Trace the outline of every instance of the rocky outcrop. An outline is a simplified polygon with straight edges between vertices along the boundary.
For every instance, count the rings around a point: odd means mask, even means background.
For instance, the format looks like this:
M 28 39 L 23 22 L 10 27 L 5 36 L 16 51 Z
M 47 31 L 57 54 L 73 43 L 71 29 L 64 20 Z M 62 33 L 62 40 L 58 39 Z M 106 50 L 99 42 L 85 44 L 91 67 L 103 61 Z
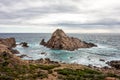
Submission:
M 0 52 L 2 52 L 8 50 L 8 47 L 6 45 L 0 44 Z
M 34 64 L 36 63 L 39 64 L 37 63 L 42 64 L 59 64 L 59 62 L 50 60 L 49 58 L 44 58 L 46 59 L 40 58 L 42 59 L 34 60 L 29 60 L 29 63 L 34 63 Z
M 9 49 L 10 48 L 16 47 L 16 43 L 15 38 L 5 38 L 7 39 L 0 38 L 0 44 L 6 45 Z
M 7 47 L 1 46 L 1 43 L 0 46 L 1 47 L 2 47 L 2 49 L 2 51 L 0 47 L 0 51 L 0 65 L 7 65 L 11 67 L 15 66 L 13 65 L 19 65 L 17 64 L 21 65 L 26 64 L 26 62 L 21 60 L 20 58 L 15 55 L 11 52 L 11 49 L 5 48 Z
M 19 44 L 23 46 L 21 47 L 29 47 L 27 42 L 22 42 Z
M 0 60 L 7 59 L 14 60 L 12 61 L 18 62 L 16 61 L 21 61 L 20 58 L 19 58 L 15 55 L 13 54 L 15 53 L 12 53 L 13 50 L 11 49 L 7 46 L 3 44 L 0 44 Z M 11 50 L 12 50 L 12 51 L 11 51 Z
M 107 64 L 116 69 L 120 69 L 120 61 L 109 61 L 111 62 L 107 62 Z
M 81 41 L 80 39 L 72 37 L 67 36 L 63 31 L 64 30 L 58 29 L 52 34 L 52 35 L 51 39 L 47 42 L 44 41 L 44 38 L 40 43 L 40 44 L 52 49 L 57 49 L 68 50 L 72 51 L 79 48 L 86 48 L 94 47 L 98 46 L 92 43 L 88 43 L 84 41 Z
M 16 43 L 15 38 L 5 38 L 7 39 L 0 38 L 0 52 L 3 51 L 8 51 L 8 49 L 11 53 L 15 54 L 19 54 L 19 51 L 11 48 L 17 47 L 16 46 Z
M 40 45 L 46 45 L 46 43 L 44 39 L 42 39 L 40 43 Z

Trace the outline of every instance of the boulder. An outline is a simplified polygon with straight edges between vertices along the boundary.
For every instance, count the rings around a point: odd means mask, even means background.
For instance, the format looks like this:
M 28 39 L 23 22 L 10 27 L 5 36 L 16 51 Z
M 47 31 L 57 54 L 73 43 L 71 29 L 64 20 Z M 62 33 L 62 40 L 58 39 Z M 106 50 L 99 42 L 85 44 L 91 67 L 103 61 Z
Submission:
M 57 29 L 52 35 L 52 36 L 48 42 L 45 42 L 44 39 L 40 42 L 40 44 L 52 49 L 68 50 L 72 51 L 79 48 L 86 48 L 95 47 L 98 46 L 92 43 L 88 43 L 84 41 L 81 41 L 80 39 L 72 37 L 67 36 L 64 32 L 63 30 L 59 29 Z
M 6 45 L 9 49 L 10 48 L 16 47 L 16 43 L 15 38 L 5 38 L 7 39 L 0 38 L 0 44 Z

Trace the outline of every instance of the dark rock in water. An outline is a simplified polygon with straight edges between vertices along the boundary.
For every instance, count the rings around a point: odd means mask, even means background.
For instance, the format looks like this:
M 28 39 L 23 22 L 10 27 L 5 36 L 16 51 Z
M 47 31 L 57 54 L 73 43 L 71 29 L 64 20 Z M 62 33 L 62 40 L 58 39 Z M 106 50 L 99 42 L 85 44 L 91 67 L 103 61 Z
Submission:
M 29 47 L 27 42 L 22 42 L 19 44 L 23 46 L 21 47 Z
M 99 59 L 99 61 L 101 61 L 105 62 L 105 60 L 103 59 Z
M 21 58 L 28 57 L 28 56 L 24 54 L 19 56 L 17 56 Z
M 46 43 L 44 39 L 42 39 L 42 42 L 41 40 L 40 45 L 46 45 Z
M 107 64 L 116 69 L 120 69 L 120 61 L 109 61 L 111 62 L 107 62 Z
M 40 54 L 48 54 L 44 52 L 43 52 Z
M 71 60 L 73 57 L 70 57 Z
M 46 57 L 47 53 L 46 52 L 42 52 L 37 54 L 45 55 Z
M 16 43 L 15 38 L 5 38 L 7 39 L 0 38 L 0 44 L 6 45 L 9 49 L 10 48 L 16 47 Z
M 40 44 L 52 49 L 57 49 L 68 50 L 72 51 L 79 48 L 86 48 L 94 47 L 98 46 L 92 43 L 88 43 L 84 41 L 81 41 L 80 39 L 72 37 L 67 36 L 63 31 L 64 30 L 58 29 L 52 34 L 52 35 L 51 39 L 47 42 L 43 41 L 45 40 L 43 39 Z

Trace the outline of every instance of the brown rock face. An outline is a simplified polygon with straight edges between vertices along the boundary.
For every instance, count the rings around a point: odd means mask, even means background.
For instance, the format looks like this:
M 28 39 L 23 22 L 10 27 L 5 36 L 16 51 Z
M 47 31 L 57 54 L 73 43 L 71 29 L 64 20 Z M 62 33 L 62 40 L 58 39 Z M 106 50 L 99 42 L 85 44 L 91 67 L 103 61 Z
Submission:
M 107 62 L 107 64 L 116 69 L 120 69 L 120 61 L 109 61 L 111 62 Z
M 6 66 L 11 68 L 12 66 L 14 68 L 17 64 L 18 66 L 21 65 L 26 65 L 27 63 L 27 62 L 22 60 L 18 57 L 15 55 L 13 54 L 16 53 L 20 53 L 16 50 L 14 50 L 11 48 L 16 46 L 16 42 L 14 38 L 9 38 L 5 39 L 0 39 L 0 66 L 1 64 L 0 68 L 2 66 Z
M 8 48 L 11 48 L 16 46 L 16 43 L 15 38 L 8 38 L 4 39 L 0 38 L 0 44 L 6 45 Z
M 47 42 L 43 41 L 45 40 L 43 39 L 40 44 L 52 49 L 57 49 L 68 50 L 72 51 L 79 48 L 86 48 L 94 47 L 98 46 L 92 43 L 88 43 L 84 41 L 82 41 L 77 38 L 67 36 L 63 31 L 64 30 L 58 29 L 52 34 L 52 35 L 51 39 Z

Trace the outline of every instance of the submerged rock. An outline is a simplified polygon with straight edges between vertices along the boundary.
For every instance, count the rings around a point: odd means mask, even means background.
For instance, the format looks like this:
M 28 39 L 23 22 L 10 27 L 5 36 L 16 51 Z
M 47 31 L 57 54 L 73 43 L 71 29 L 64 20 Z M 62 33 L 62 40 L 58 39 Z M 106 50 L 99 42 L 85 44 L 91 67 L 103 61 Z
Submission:
M 92 43 L 88 43 L 84 41 L 81 41 L 80 39 L 72 37 L 67 36 L 64 32 L 63 30 L 59 29 L 57 29 L 52 35 L 51 39 L 47 42 L 43 41 L 45 40 L 43 39 L 40 44 L 52 49 L 59 49 L 64 50 L 68 50 L 72 51 L 79 48 L 86 48 L 94 47 L 98 46 Z
M 105 62 L 105 60 L 103 59 L 99 59 L 99 61 Z
M 48 54 L 44 52 L 43 52 L 40 54 Z

